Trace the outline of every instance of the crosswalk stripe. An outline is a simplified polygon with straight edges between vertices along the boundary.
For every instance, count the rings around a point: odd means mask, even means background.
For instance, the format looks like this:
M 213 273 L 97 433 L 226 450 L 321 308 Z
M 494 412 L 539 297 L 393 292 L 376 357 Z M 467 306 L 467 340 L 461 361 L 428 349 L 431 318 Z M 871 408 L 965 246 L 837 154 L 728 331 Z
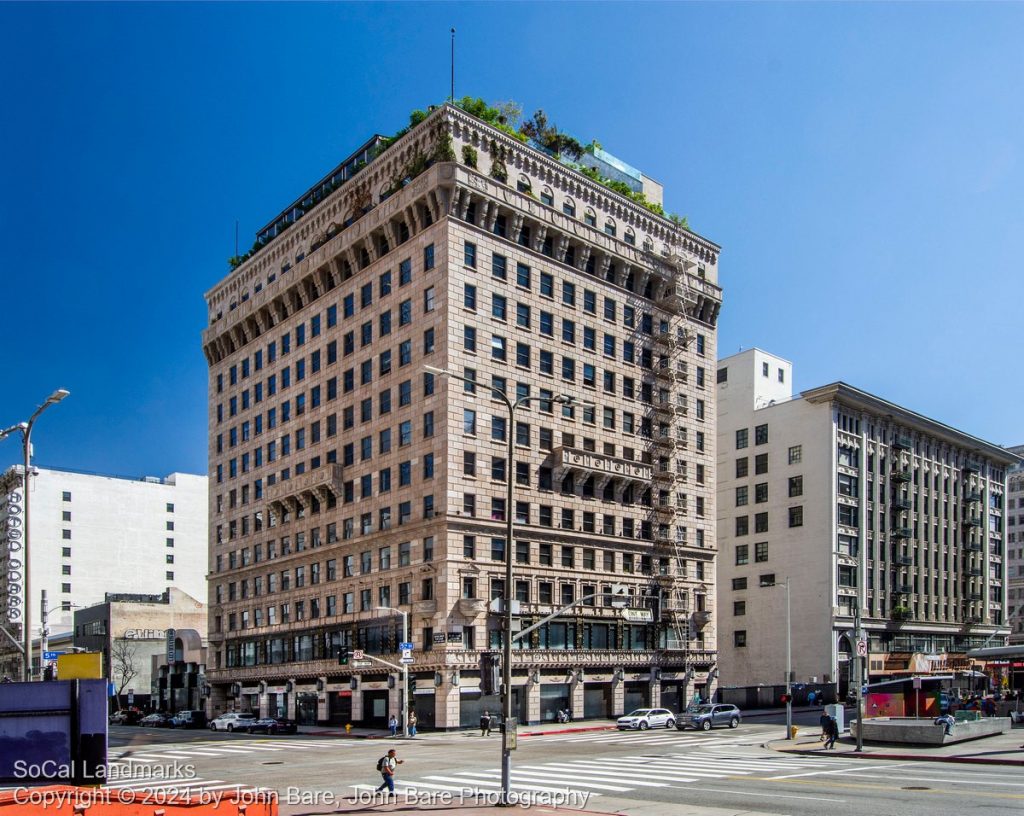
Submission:
M 463 783 L 472 782 L 474 785 L 490 787 L 501 787 L 501 781 L 479 780 L 468 780 L 455 777 L 438 776 L 434 775 L 425 777 L 426 779 L 444 782 L 454 782 Z M 549 793 L 564 793 L 571 788 L 565 787 L 555 788 L 523 784 L 512 780 L 509 787 Z M 595 796 L 600 794 L 594 793 Z
M 606 766 L 596 764 L 592 766 L 577 762 L 561 762 L 548 765 L 516 765 L 516 768 L 526 771 L 538 771 L 542 773 L 549 773 L 564 768 L 571 771 L 573 781 L 583 776 L 595 776 L 599 779 L 604 779 L 610 782 L 626 782 L 632 785 L 638 785 L 643 788 L 661 788 L 666 787 L 658 782 L 647 782 L 637 779 L 624 777 L 620 774 L 610 772 Z

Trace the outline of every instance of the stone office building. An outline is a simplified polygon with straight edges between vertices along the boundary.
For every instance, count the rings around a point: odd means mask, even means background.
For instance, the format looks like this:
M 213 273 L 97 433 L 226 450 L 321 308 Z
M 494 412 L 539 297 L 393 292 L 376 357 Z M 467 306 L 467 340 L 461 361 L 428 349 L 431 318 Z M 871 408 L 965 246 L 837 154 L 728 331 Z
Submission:
M 969 668 L 968 651 L 986 644 L 1001 644 L 1008 632 L 1004 494 L 1008 468 L 1019 460 L 1002 448 L 841 382 L 792 394 L 792 363 L 756 348 L 720 360 L 717 375 L 719 394 L 719 592 L 724 610 L 719 622 L 721 682 L 729 686 L 783 685 L 785 676 L 786 580 L 790 582 L 794 674 L 796 682 L 831 686 L 842 697 L 848 690 L 851 643 L 843 634 L 852 629 L 858 605 L 869 641 L 868 674 L 870 682 L 923 672 L 942 673 Z
M 500 710 L 481 664 L 499 651 L 502 631 L 488 604 L 506 594 L 519 601 L 523 627 L 570 603 L 576 606 L 532 634 L 515 652 L 513 689 L 519 721 L 551 720 L 560 707 L 591 716 L 610 716 L 646 703 L 679 707 L 698 689 L 706 695 L 715 678 L 715 391 L 711 384 L 721 292 L 717 284 L 719 247 L 566 164 L 451 105 L 444 105 L 386 149 L 376 136 L 262 229 L 255 250 L 206 295 L 210 321 L 202 339 L 210 370 L 210 644 L 208 674 L 213 710 L 235 707 L 296 716 L 300 721 L 381 725 L 402 707 L 395 678 L 377 663 L 339 663 L 354 648 L 396 663 L 404 611 L 413 648 L 412 696 L 422 726 L 452 729 L 475 722 L 481 709 Z M 584 159 L 657 203 L 661 186 L 598 149 Z M 606 596 L 617 583 L 628 587 L 628 610 L 615 609 Z M 495 389 L 514 399 L 531 398 L 510 418 Z M 504 586 L 504 558 L 514 558 L 514 587 Z M 514 513 L 514 546 L 505 545 L 505 518 Z M 433 374 L 427 365 L 468 378 L 471 384 Z M 506 504 L 508 479 L 514 480 L 514 507 Z

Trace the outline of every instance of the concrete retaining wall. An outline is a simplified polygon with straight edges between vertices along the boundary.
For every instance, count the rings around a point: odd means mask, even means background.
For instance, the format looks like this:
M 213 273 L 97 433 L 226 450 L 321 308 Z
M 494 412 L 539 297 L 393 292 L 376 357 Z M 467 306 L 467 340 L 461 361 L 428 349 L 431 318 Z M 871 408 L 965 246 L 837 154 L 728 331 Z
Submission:
M 889 718 L 873 718 L 865 721 L 863 727 L 863 738 L 865 742 L 922 745 L 935 745 L 950 744 L 1004 733 L 1011 729 L 1011 720 L 1007 717 L 993 717 L 970 722 L 957 722 L 953 727 L 951 735 L 947 735 L 943 726 L 935 724 L 929 719 Z M 851 721 L 851 735 L 856 736 L 859 725 L 858 721 Z

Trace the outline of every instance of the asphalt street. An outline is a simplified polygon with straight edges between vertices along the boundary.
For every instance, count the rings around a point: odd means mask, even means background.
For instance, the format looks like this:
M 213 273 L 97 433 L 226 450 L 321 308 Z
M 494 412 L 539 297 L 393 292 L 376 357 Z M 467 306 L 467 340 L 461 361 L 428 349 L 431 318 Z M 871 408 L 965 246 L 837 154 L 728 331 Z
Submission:
M 513 757 L 513 791 L 540 806 L 553 804 L 595 811 L 631 814 L 757 813 L 841 816 L 845 814 L 959 816 L 965 812 L 999 815 L 1024 812 L 1024 774 L 1017 768 L 782 754 L 761 746 L 778 736 L 778 724 L 745 723 L 735 730 L 717 729 L 709 733 L 666 731 L 634 732 L 592 731 L 521 738 Z M 253 791 L 277 791 L 284 816 L 362 811 L 383 808 L 370 795 L 381 779 L 375 768 L 377 758 L 394 746 L 403 762 L 398 769 L 399 811 L 446 803 L 489 804 L 500 786 L 500 736 L 481 737 L 478 732 L 426 735 L 410 741 L 301 735 L 269 737 L 203 732 L 159 732 L 153 741 L 140 729 L 117 729 L 111 740 L 111 759 L 125 777 L 112 783 L 128 790 L 211 792 L 239 787 Z M 162 769 L 175 769 L 176 778 L 147 782 L 135 777 Z

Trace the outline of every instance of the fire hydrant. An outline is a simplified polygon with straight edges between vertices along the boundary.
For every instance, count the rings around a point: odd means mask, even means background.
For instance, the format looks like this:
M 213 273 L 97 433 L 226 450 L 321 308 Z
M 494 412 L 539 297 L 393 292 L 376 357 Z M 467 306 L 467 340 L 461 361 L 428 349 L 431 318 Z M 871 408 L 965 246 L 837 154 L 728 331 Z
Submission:
M 798 728 L 795 726 L 791 726 L 790 729 L 790 739 L 795 740 L 798 732 Z
M 350 734 L 352 727 L 351 723 L 347 723 L 345 727 L 346 734 Z

